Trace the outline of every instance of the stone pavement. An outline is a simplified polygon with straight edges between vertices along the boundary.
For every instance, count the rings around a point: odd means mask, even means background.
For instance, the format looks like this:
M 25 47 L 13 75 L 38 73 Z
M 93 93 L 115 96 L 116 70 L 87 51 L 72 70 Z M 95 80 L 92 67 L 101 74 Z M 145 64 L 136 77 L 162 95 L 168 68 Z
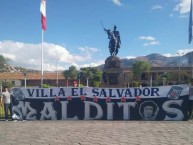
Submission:
M 176 122 L 168 121 L 108 121 L 98 121 L 93 121 L 24 121 L 14 122 L 10 121 L 6 122 L 4 121 L 0 121 L 0 145 L 189 145 L 193 144 L 193 121 L 180 121 Z

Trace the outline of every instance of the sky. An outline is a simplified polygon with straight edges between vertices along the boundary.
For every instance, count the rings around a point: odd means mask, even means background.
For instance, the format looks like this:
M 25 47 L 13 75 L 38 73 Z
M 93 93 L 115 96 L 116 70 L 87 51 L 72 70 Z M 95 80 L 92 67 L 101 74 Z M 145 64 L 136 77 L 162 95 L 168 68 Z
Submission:
M 73 65 L 79 68 L 84 67 L 97 66 L 104 63 L 106 58 L 110 56 L 108 45 L 109 41 L 101 23 L 102 22 L 105 28 L 113 30 L 114 25 L 116 25 L 121 37 L 121 47 L 117 55 L 120 59 L 127 58 L 134 58 L 140 56 L 145 56 L 154 53 L 158 53 L 168 57 L 180 55 L 184 54 L 193 50 L 193 44 L 188 44 L 188 28 L 189 22 L 190 0 L 105 0 L 46 0 L 46 10 L 47 28 L 44 34 L 44 41 L 43 45 L 44 51 L 44 71 L 66 70 Z M 10 63 L 15 66 L 25 67 L 32 69 L 41 70 L 41 50 L 42 32 L 41 25 L 40 0 L 0 0 L 0 55 L 10 59 Z

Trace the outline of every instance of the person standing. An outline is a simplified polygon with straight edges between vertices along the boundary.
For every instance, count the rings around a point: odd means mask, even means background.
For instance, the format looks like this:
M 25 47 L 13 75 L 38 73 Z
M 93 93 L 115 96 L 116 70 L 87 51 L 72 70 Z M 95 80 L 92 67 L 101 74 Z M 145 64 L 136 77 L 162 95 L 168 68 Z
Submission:
M 78 87 L 78 83 L 75 81 L 73 81 L 73 87 Z
M 5 121 L 8 121 L 8 109 L 10 112 L 11 117 L 12 115 L 12 108 L 11 104 L 12 106 L 11 101 L 11 94 L 9 92 L 7 87 L 6 86 L 3 90 L 1 97 L 1 102 L 5 103 L 4 104 L 5 119 Z

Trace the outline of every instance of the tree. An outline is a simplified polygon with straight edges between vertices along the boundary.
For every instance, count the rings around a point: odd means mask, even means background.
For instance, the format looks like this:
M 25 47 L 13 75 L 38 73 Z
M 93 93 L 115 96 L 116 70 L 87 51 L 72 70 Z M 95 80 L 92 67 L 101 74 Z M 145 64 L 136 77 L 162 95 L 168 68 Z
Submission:
M 77 78 L 78 71 L 76 67 L 74 66 L 70 66 L 68 70 L 63 71 L 63 76 L 68 79 L 68 78 L 75 79 Z
M 2 72 L 6 71 L 6 67 L 5 67 L 8 63 L 9 60 L 5 58 L 1 55 L 0 56 L 0 72 Z
M 100 83 L 102 76 L 102 71 L 100 69 L 92 67 L 88 67 L 84 68 L 80 68 L 79 77 L 84 83 L 85 84 L 86 84 L 88 80 L 89 85 L 88 83 L 89 86 L 98 87 Z
M 96 68 L 93 68 L 93 76 L 92 81 L 93 79 L 92 86 L 95 87 L 99 87 L 100 85 L 100 84 L 102 77 L 102 71 Z
M 168 79 L 168 84 L 170 85 L 174 84 L 172 85 L 179 83 L 180 83 L 179 76 L 180 78 L 180 76 L 179 72 L 168 72 L 168 76 L 167 81 Z
M 150 64 L 148 62 L 144 61 L 137 61 L 133 63 L 133 74 L 136 79 L 140 81 L 141 81 L 141 77 L 143 72 L 151 70 L 150 69 Z
M 184 71 L 181 71 L 181 81 L 184 82 L 188 82 L 188 84 L 191 79 L 192 77 L 192 74 L 190 74 Z
M 163 86 L 167 84 L 167 79 L 168 81 L 169 76 L 167 72 L 165 72 L 159 77 L 161 78 L 163 82 Z
M 74 66 L 70 66 L 68 70 L 64 70 L 63 72 L 63 76 L 64 76 L 66 80 L 67 78 L 67 87 L 68 85 L 68 80 L 69 78 L 74 79 L 78 78 L 77 77 L 78 71 L 76 67 Z
M 0 82 L 3 84 L 1 84 L 3 88 L 5 87 L 10 88 L 14 86 L 12 82 L 6 81 Z

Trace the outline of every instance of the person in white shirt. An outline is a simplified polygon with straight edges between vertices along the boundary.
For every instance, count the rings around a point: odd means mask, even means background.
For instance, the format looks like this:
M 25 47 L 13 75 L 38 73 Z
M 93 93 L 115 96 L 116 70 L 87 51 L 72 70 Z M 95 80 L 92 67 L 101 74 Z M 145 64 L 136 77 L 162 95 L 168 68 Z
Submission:
M 5 87 L 3 90 L 2 94 L 1 95 L 1 102 L 5 103 L 4 104 L 5 119 L 7 122 L 8 120 L 8 109 L 10 112 L 11 117 L 12 115 L 12 111 L 11 100 L 11 96 L 8 90 L 9 89 Z

